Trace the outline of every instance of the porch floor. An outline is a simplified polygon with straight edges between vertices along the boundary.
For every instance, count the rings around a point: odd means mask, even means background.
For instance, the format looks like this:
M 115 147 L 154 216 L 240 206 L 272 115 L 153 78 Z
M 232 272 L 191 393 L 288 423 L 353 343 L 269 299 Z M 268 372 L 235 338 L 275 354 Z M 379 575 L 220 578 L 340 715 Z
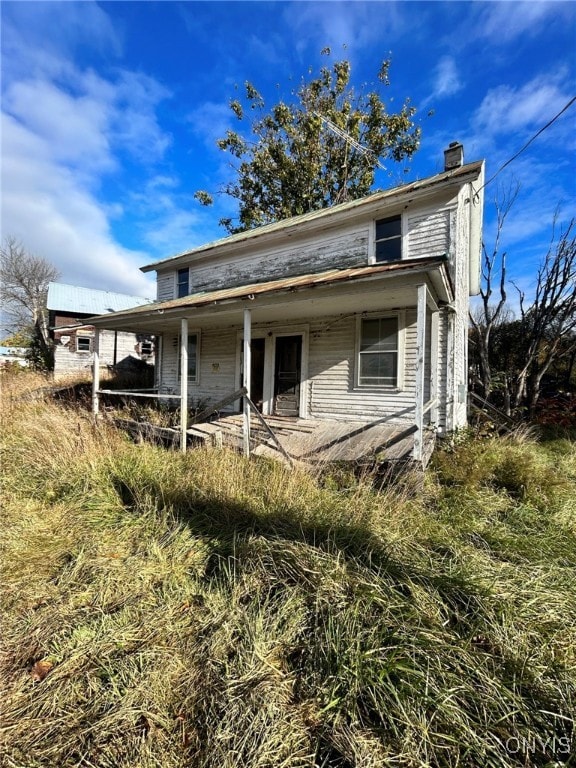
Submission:
M 337 461 L 356 462 L 371 460 L 399 462 L 410 458 L 414 444 L 415 427 L 408 425 L 391 425 L 382 421 L 367 423 L 355 421 L 323 420 L 310 420 L 291 417 L 264 416 L 265 420 L 282 447 L 290 457 L 298 461 L 316 463 Z M 192 437 L 208 440 L 220 433 L 224 443 L 241 448 L 243 418 L 241 414 L 220 417 L 210 422 L 195 424 L 188 432 Z M 256 417 L 251 416 L 251 448 L 255 453 L 281 457 L 281 453 L 270 436 Z M 424 455 L 429 456 L 432 452 L 434 439 L 432 435 L 426 435 Z

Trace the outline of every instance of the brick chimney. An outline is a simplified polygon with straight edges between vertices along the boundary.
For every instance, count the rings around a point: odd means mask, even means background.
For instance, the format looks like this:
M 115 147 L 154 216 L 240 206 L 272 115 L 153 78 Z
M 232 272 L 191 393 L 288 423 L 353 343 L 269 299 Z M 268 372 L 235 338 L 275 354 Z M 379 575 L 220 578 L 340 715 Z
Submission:
M 444 152 L 444 170 L 449 171 L 462 166 L 464 161 L 464 149 L 462 144 L 456 141 L 450 143 L 448 148 Z

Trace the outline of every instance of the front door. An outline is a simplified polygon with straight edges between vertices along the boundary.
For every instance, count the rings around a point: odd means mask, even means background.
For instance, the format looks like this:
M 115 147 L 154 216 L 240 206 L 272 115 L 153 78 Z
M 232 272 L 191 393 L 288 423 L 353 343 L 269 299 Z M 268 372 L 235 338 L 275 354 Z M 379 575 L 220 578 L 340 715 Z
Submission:
M 251 343 L 251 399 L 261 413 L 262 412 L 264 383 L 264 370 L 265 342 L 265 338 L 252 338 Z
M 293 335 L 291 336 L 278 336 L 275 341 L 274 407 L 274 414 L 281 416 L 299 416 L 302 348 L 302 335 Z

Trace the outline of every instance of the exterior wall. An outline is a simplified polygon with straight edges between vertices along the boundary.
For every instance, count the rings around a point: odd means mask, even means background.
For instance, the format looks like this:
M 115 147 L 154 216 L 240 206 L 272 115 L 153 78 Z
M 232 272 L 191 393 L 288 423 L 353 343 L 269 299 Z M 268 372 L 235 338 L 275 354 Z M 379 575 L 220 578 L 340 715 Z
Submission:
M 196 408 L 199 403 L 207 407 L 211 403 L 219 401 L 238 389 L 240 385 L 236 378 L 236 347 L 237 331 L 235 328 L 222 331 L 200 331 L 200 347 L 198 383 L 188 382 L 189 403 Z M 175 394 L 179 392 L 179 335 L 165 335 L 163 339 L 163 353 L 160 392 Z M 190 324 L 189 333 L 191 334 L 199 331 Z
M 372 389 L 355 387 L 357 359 L 356 352 L 356 317 L 335 318 L 332 325 L 329 318 L 310 326 L 309 377 L 308 399 L 310 415 L 315 418 L 366 421 L 385 419 L 393 423 L 414 423 L 415 374 L 416 366 L 416 311 L 411 309 L 406 312 L 405 319 L 403 366 L 403 385 L 401 390 Z
M 92 327 L 87 326 L 77 330 L 54 331 L 54 372 L 55 376 L 86 372 L 90 372 L 93 362 L 95 332 Z M 125 332 L 116 332 L 116 354 L 114 354 L 115 340 L 115 331 L 100 331 L 99 345 L 100 367 L 112 366 L 116 358 L 116 365 L 121 366 L 122 362 L 127 363 L 145 360 L 150 364 L 154 364 L 154 356 L 148 358 L 142 357 L 140 344 L 144 337 Z M 78 336 L 91 338 L 90 351 L 78 351 Z
M 448 253 L 450 244 L 451 218 L 454 208 L 446 207 L 439 210 L 430 210 L 412 214 L 407 216 L 405 258 L 415 258 L 433 256 L 440 256 Z
M 438 315 L 437 426 L 442 433 L 466 425 L 467 353 L 469 289 L 469 255 L 471 185 L 465 184 L 456 197 L 444 196 L 436 207 L 417 205 L 402 213 L 402 259 L 447 256 L 455 298 L 452 306 L 441 308 Z M 405 310 L 404 351 L 404 379 L 398 391 L 355 387 L 357 315 L 332 315 L 320 319 L 303 317 L 298 321 L 307 326 L 306 346 L 305 414 L 311 418 L 353 419 L 367 422 L 382 419 L 395 423 L 414 424 L 415 410 L 416 338 L 416 309 L 412 307 Z M 249 251 L 244 243 L 235 254 L 216 257 L 207 255 L 190 265 L 190 292 L 194 293 L 339 268 L 346 268 L 373 263 L 374 220 L 400 212 L 389 209 L 356 224 L 324 229 L 311 238 L 295 234 L 282 242 L 289 243 L 281 248 L 262 247 L 256 239 Z M 201 330 L 200 335 L 199 380 L 188 384 L 190 405 L 203 408 L 229 395 L 240 386 L 239 352 L 242 329 L 240 325 L 223 330 Z M 160 387 L 166 392 L 178 393 L 178 336 L 165 335 Z M 158 271 L 158 300 L 171 300 L 175 295 L 176 269 Z M 425 389 L 424 400 L 429 400 L 431 371 L 431 315 L 427 313 Z M 263 326 L 253 325 L 253 336 L 289 332 L 289 326 L 276 323 Z M 190 323 L 189 333 L 200 331 Z M 355 293 L 355 286 L 351 286 L 348 299 Z
M 438 417 L 437 428 L 442 433 L 446 432 L 447 415 L 447 411 L 452 408 L 452 396 L 448 389 L 448 337 L 449 315 L 449 311 L 445 308 L 439 311 L 438 326 L 438 332 L 439 336 L 438 347 L 438 387 L 437 391 L 438 395 Z
M 447 429 L 451 431 L 467 425 L 468 354 L 469 296 L 469 247 L 470 225 L 470 200 L 472 196 L 470 188 L 467 184 L 460 192 L 454 227 L 453 248 L 450 261 L 455 296 L 454 305 L 454 313 L 451 319 L 449 331 L 451 335 L 447 344 L 450 354 L 447 371 L 448 379 L 447 398 L 451 406 L 447 411 Z
M 373 262 L 374 220 L 391 214 L 388 210 L 356 225 L 325 230 L 313 237 L 304 238 L 295 236 L 293 242 L 281 248 L 263 248 L 256 243 L 247 255 L 230 255 L 216 259 L 208 257 L 190 266 L 190 293 L 215 290 L 333 269 L 341 269 L 367 265 Z M 449 253 L 452 228 L 455 220 L 454 202 L 451 201 L 433 209 L 417 209 L 403 214 L 403 258 L 407 259 L 442 256 Z M 157 277 L 157 300 L 162 301 L 175 299 L 176 281 L 176 269 L 159 270 Z
M 403 387 L 399 390 L 373 389 L 355 387 L 357 358 L 356 339 L 357 315 L 341 317 L 337 316 L 309 319 L 303 318 L 298 328 L 307 327 L 308 348 L 302 351 L 307 360 L 307 375 L 304 382 L 308 418 L 352 420 L 371 422 L 380 419 L 399 424 L 413 424 L 415 410 L 414 403 L 416 363 L 416 309 L 411 307 L 404 313 L 405 321 L 403 353 Z M 239 368 L 239 352 L 242 329 L 239 325 L 225 330 L 201 330 L 199 379 L 197 383 L 188 382 L 189 402 L 192 407 L 202 409 L 231 394 L 241 386 Z M 179 344 L 178 335 L 166 335 L 163 340 L 163 354 L 161 392 L 178 393 Z M 253 326 L 253 337 L 291 331 L 291 326 L 277 323 Z M 190 324 L 189 333 L 199 331 Z

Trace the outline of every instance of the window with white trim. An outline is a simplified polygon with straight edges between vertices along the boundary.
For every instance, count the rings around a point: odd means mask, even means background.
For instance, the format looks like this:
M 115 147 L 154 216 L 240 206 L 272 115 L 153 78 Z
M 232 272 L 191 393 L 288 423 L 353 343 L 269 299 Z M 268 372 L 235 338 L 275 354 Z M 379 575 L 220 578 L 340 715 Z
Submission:
M 373 317 L 361 318 L 359 333 L 358 356 L 358 385 L 362 387 L 388 387 L 395 388 L 399 386 L 398 366 L 399 362 L 399 319 L 397 315 L 390 317 Z
M 76 336 L 76 348 L 77 352 L 84 352 L 89 353 L 91 350 L 91 337 L 87 336 Z
M 200 335 L 196 331 L 195 333 L 189 333 L 188 338 L 188 381 L 195 383 L 198 383 L 199 364 Z M 178 379 L 180 380 L 181 376 L 180 359 L 179 355 L 180 351 L 180 336 L 178 336 L 176 342 L 178 354 Z
M 375 259 L 376 263 L 401 260 L 402 256 L 402 227 L 401 216 L 400 215 L 377 220 L 375 223 Z
M 140 343 L 140 356 L 144 358 L 148 358 L 152 356 L 153 352 L 153 342 L 149 340 L 145 340 Z
M 178 269 L 177 276 L 177 298 L 180 298 L 189 295 L 189 268 Z

